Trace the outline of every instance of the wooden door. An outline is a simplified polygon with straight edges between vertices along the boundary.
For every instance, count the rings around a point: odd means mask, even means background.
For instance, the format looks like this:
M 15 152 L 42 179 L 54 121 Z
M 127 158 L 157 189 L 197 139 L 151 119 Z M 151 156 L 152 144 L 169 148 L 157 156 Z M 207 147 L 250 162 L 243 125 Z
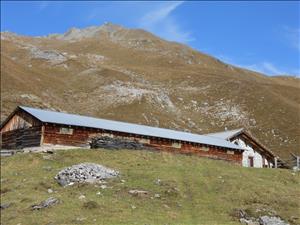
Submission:
M 254 157 L 250 156 L 248 158 L 248 163 L 249 167 L 254 167 Z

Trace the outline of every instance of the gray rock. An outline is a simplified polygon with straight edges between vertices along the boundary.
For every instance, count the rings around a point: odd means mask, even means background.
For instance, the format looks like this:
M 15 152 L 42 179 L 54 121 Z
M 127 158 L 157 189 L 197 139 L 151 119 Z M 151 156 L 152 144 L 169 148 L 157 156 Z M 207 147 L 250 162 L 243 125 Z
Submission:
M 1 210 L 8 208 L 11 206 L 11 203 L 4 203 L 0 205 Z
M 80 200 L 84 200 L 86 197 L 83 195 L 81 195 L 77 198 Z
M 259 225 L 259 222 L 258 222 L 254 220 L 242 218 L 241 217 L 240 222 L 241 224 L 246 225 Z
M 156 185 L 160 185 L 161 184 L 161 180 L 159 179 L 158 178 L 155 182 Z
M 128 193 L 134 196 L 139 196 L 140 197 L 147 196 L 148 195 L 148 191 L 138 190 L 130 190 Z
M 156 198 L 160 198 L 161 197 L 160 194 L 155 194 L 154 197 Z
M 280 217 L 270 216 L 261 216 L 259 219 L 259 224 L 262 225 L 289 225 L 289 223 L 284 222 Z
M 50 207 L 59 203 L 59 200 L 53 197 L 51 197 L 47 199 L 38 204 L 33 205 L 31 206 L 32 210 L 39 210 L 41 209 Z
M 101 180 L 115 177 L 119 175 L 119 172 L 103 166 L 98 164 L 90 163 L 81 163 L 83 164 L 74 165 L 70 167 L 68 167 L 60 171 L 55 177 L 58 183 L 62 186 L 71 185 L 75 183 L 92 183 L 101 182 Z
M 102 189 L 106 189 L 107 187 L 107 185 L 101 185 L 100 188 Z
M 43 59 L 55 64 L 56 63 L 60 63 L 66 61 L 67 59 L 64 55 L 57 51 L 53 50 L 42 50 L 34 46 L 29 46 L 31 52 L 32 58 Z

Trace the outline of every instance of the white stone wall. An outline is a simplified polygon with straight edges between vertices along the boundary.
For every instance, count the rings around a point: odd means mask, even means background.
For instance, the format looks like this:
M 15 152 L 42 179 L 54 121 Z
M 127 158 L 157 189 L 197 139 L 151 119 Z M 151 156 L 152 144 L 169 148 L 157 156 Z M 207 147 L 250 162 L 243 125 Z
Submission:
M 237 139 L 231 142 L 236 143 L 238 143 L 237 144 L 245 149 L 246 149 L 243 153 L 242 165 L 245 167 L 250 167 L 249 162 L 249 157 L 253 157 L 254 162 L 253 165 L 254 167 L 258 168 L 262 168 L 262 164 L 263 160 L 262 155 L 255 151 L 254 150 L 253 148 L 247 145 L 244 141 L 240 139 Z M 266 165 L 267 164 L 267 160 L 265 160 Z

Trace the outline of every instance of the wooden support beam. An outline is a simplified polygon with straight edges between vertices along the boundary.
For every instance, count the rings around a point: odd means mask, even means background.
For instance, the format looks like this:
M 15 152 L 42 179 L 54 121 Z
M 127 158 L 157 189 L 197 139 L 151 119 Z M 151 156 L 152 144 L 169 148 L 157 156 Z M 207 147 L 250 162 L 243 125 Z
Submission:
M 278 161 L 276 160 L 278 160 L 276 156 L 274 159 L 274 167 L 277 168 L 278 168 Z

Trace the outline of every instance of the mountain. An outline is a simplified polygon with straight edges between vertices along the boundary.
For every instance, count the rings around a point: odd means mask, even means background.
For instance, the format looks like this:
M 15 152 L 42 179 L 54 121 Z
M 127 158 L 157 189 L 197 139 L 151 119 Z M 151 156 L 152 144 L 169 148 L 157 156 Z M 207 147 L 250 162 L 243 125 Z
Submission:
M 101 26 L 95 26 L 82 29 L 73 28 L 63 34 L 56 34 L 40 37 L 23 36 L 8 32 L 1 32 L 1 90 L 2 104 L 1 117 L 2 121 L 17 105 L 39 107 L 111 119 L 201 133 L 208 133 L 241 127 L 245 127 L 265 145 L 285 159 L 289 156 L 289 151 L 300 155 L 300 79 L 286 76 L 269 77 L 259 73 L 230 65 L 182 44 L 166 41 L 146 31 L 138 29 L 129 29 L 113 24 L 107 23 Z

